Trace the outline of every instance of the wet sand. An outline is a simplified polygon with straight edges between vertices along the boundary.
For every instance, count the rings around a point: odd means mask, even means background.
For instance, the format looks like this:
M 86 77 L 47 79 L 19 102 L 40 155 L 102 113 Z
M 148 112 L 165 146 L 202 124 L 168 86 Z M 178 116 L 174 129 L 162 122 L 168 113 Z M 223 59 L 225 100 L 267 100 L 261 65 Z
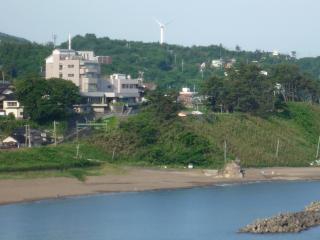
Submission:
M 214 171 L 198 170 L 163 170 L 139 168 L 127 168 L 124 174 L 107 174 L 103 176 L 90 176 L 83 182 L 76 179 L 64 177 L 10 180 L 0 180 L 0 204 L 6 204 L 39 200 L 44 199 L 51 199 L 85 195 L 89 195 L 112 192 L 125 192 L 169 189 L 186 188 L 206 186 L 211 186 L 224 183 L 241 183 L 259 181 L 271 181 L 284 180 L 288 181 L 299 180 L 320 180 L 320 168 L 275 168 L 253 169 L 246 169 L 245 179 L 217 177 Z

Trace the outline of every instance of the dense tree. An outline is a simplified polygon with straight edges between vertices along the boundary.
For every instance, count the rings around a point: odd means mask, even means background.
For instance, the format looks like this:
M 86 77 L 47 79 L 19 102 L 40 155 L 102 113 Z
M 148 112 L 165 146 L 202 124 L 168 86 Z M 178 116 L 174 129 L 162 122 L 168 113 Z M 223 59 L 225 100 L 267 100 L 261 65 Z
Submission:
M 148 101 L 146 107 L 145 105 L 144 111 L 151 112 L 161 120 L 168 120 L 177 117 L 178 111 L 182 109 L 182 108 L 181 104 L 177 101 L 178 97 L 178 92 L 171 90 L 173 91 L 166 91 L 166 92 L 159 90 L 155 90 L 157 91 L 152 91 L 148 93 L 146 97 L 147 97 Z
M 46 57 L 50 54 L 52 49 L 51 46 L 42 45 L 34 43 L 24 43 L 0 42 L 0 64 L 5 74 L 5 78 L 9 80 L 17 78 L 19 76 L 25 75 L 30 73 L 39 75 L 44 68 L 44 61 Z
M 221 106 L 226 111 L 233 111 L 248 112 L 258 114 L 264 114 L 275 110 L 283 106 L 282 102 L 295 101 L 302 101 L 319 102 L 320 91 L 319 82 L 314 79 L 311 75 L 302 73 L 297 65 L 291 64 L 282 64 L 274 66 L 271 70 L 270 74 L 266 75 L 262 72 L 262 68 L 255 64 L 239 64 L 237 68 L 231 69 L 226 77 L 213 77 L 204 82 L 202 92 L 207 98 L 207 104 L 214 110 L 218 110 Z
M 234 69 L 228 72 L 228 76 L 223 78 L 215 77 L 209 79 L 204 83 L 202 91 L 204 95 L 206 95 L 209 106 L 214 110 L 220 109 L 221 106 L 226 111 L 233 112 L 231 111 L 249 112 L 257 114 L 264 114 L 273 110 L 275 101 L 273 84 L 265 75 L 261 74 L 261 70 L 258 66 L 253 64 L 249 65 L 241 64 L 238 69 Z
M 319 82 L 313 79 L 311 75 L 301 73 L 300 69 L 297 65 L 291 64 L 281 64 L 272 68 L 271 77 L 274 83 L 278 83 L 281 84 L 282 92 L 281 92 L 285 101 L 305 101 L 318 102 L 319 90 Z
M 79 91 L 77 87 L 71 82 L 60 79 L 53 79 L 47 80 L 37 77 L 32 77 L 30 76 L 16 82 L 16 91 L 17 97 L 24 107 L 25 113 L 33 120 L 40 123 L 44 123 L 55 120 L 64 120 L 69 117 L 73 114 L 73 105 L 80 102 L 80 98 Z

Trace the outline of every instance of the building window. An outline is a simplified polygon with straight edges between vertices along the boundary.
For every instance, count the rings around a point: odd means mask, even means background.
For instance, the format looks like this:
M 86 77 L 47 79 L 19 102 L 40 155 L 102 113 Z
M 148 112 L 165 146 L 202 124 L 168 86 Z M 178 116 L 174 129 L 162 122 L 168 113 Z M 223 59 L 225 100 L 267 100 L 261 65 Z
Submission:
M 63 74 L 61 72 L 59 75 L 59 78 L 63 78 Z
M 68 68 L 74 68 L 74 65 L 68 65 Z
M 17 106 L 17 102 L 7 102 L 7 106 L 12 107 L 13 107 Z
M 63 65 L 59 65 L 59 70 L 62 70 L 63 69 Z
M 68 74 L 68 77 L 74 77 L 74 74 Z

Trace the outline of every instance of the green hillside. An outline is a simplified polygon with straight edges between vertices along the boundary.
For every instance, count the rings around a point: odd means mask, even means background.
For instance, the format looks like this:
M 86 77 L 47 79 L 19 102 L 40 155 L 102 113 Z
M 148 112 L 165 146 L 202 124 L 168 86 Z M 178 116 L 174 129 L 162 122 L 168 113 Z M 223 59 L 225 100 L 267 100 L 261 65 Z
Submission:
M 203 78 L 205 79 L 213 75 L 223 75 L 224 70 L 221 68 L 215 69 L 211 67 L 212 60 L 221 58 L 228 62 L 234 58 L 239 62 L 248 62 L 257 61 L 267 69 L 271 66 L 285 61 L 290 58 L 284 54 L 274 58 L 270 53 L 259 51 L 251 52 L 242 50 L 238 48 L 235 51 L 226 49 L 222 45 L 218 46 L 213 45 L 205 47 L 199 46 L 186 47 L 182 46 L 166 44 L 162 46 L 157 43 L 151 43 L 137 42 L 122 40 L 114 40 L 107 38 L 98 38 L 93 34 L 87 34 L 84 36 L 77 36 L 72 39 L 72 45 L 75 50 L 91 50 L 95 51 L 96 55 L 107 55 L 113 58 L 113 65 L 103 66 L 102 70 L 103 74 L 109 74 L 117 72 L 129 74 L 134 77 L 138 76 L 139 72 L 144 72 L 144 76 L 146 81 L 154 82 L 163 87 L 179 88 L 184 85 L 192 86 L 202 81 L 202 75 L 200 72 L 200 65 L 206 62 L 206 67 L 204 71 Z M 23 76 L 29 73 L 34 73 L 41 74 L 40 70 L 44 68 L 44 60 L 52 51 L 53 45 L 49 43 L 45 45 L 27 42 L 4 41 L 0 43 L 0 63 L 6 73 L 7 78 L 12 79 Z M 64 43 L 57 48 L 66 48 L 68 43 Z
M 168 121 L 162 121 L 150 114 L 142 114 L 131 118 L 124 124 L 120 124 L 120 128 L 106 135 L 102 134 L 95 137 L 95 144 L 103 148 L 110 155 L 115 152 L 115 162 L 122 162 L 134 164 L 179 165 L 185 166 L 190 162 L 202 167 L 221 167 L 224 162 L 224 141 L 226 140 L 228 149 L 227 154 L 228 159 L 240 158 L 243 166 L 250 167 L 293 166 L 308 166 L 310 162 L 315 160 L 317 143 L 320 132 L 320 107 L 302 103 L 289 103 L 288 110 L 278 115 L 267 118 L 261 118 L 242 113 L 226 114 L 210 114 L 205 116 L 181 118 Z M 278 157 L 276 157 L 276 149 L 278 138 L 280 143 Z
M 268 118 L 261 118 L 242 113 L 226 114 L 208 114 L 203 116 L 182 118 L 171 116 L 160 116 L 150 112 L 145 112 L 121 121 L 106 133 L 97 132 L 80 142 L 79 158 L 77 158 L 76 144 L 70 143 L 57 146 L 2 151 L 0 155 L 0 177 L 4 174 L 18 171 L 18 175 L 27 171 L 63 170 L 63 174 L 80 175 L 93 174 L 88 171 L 95 165 L 94 174 L 98 174 L 103 167 L 103 162 L 113 164 L 111 166 L 124 165 L 184 167 L 191 162 L 197 167 L 204 168 L 221 168 L 224 164 L 224 141 L 227 141 L 227 160 L 233 160 L 237 157 L 241 159 L 242 165 L 246 167 L 264 167 L 287 166 L 295 167 L 308 166 L 315 159 L 317 144 L 320 132 L 320 107 L 302 103 L 289 103 L 287 111 Z M 276 158 L 276 147 L 279 138 L 279 154 Z M 100 160 L 98 161 L 88 161 L 87 159 Z
M 168 88 L 179 88 L 186 85 L 191 87 L 195 84 L 197 87 L 202 81 L 202 75 L 200 71 L 200 64 L 207 63 L 203 75 L 204 80 L 214 75 L 223 75 L 225 69 L 219 68 L 211 68 L 211 62 L 215 59 L 221 59 L 228 61 L 234 58 L 239 63 L 247 63 L 256 62 L 264 69 L 268 71 L 273 65 L 285 62 L 297 64 L 301 67 L 301 70 L 312 74 L 315 78 L 319 79 L 320 71 L 320 67 L 319 58 L 304 58 L 297 60 L 287 55 L 272 56 L 271 52 L 266 52 L 258 50 L 252 52 L 243 50 L 239 47 L 233 50 L 227 49 L 221 45 L 201 46 L 194 46 L 188 47 L 176 45 L 166 44 L 162 46 L 157 43 L 149 43 L 120 40 L 113 40 L 106 37 L 98 38 L 93 34 L 87 34 L 84 36 L 75 36 L 72 40 L 74 50 L 91 50 L 95 51 L 96 55 L 107 55 L 113 57 L 113 64 L 102 67 L 103 74 L 109 74 L 117 72 L 129 74 L 135 77 L 138 76 L 139 72 L 144 72 L 144 76 L 146 81 L 154 82 L 163 87 Z M 50 43 L 44 45 L 30 42 L 24 39 L 0 33 L 0 64 L 5 72 L 8 79 L 12 79 L 23 76 L 29 73 L 44 74 L 40 72 L 45 68 L 44 60 L 52 51 L 53 45 Z M 68 43 L 63 43 L 57 48 L 66 48 Z
M 27 43 L 30 42 L 26 39 L 10 35 L 3 33 L 0 32 L 0 41 L 3 42 L 17 43 L 19 44 L 23 43 Z
M 140 71 L 144 72 L 145 80 L 152 81 L 163 87 L 179 88 L 184 85 L 194 86 L 193 84 L 198 85 L 202 80 L 202 75 L 200 71 L 200 65 L 205 62 L 206 66 L 203 78 L 207 78 L 213 75 L 223 75 L 224 71 L 222 68 L 215 69 L 211 67 L 212 60 L 221 58 L 228 61 L 234 58 L 239 62 L 248 62 L 257 61 L 267 69 L 271 66 L 282 62 L 289 58 L 285 55 L 281 55 L 277 57 L 273 57 L 270 53 L 259 51 L 252 52 L 239 50 L 228 50 L 221 45 L 217 46 L 213 45 L 209 46 L 197 46 L 187 47 L 176 45 L 165 44 L 161 46 L 159 43 L 151 43 L 135 42 L 123 40 L 112 40 L 108 38 L 98 38 L 93 34 L 87 34 L 84 36 L 77 36 L 72 39 L 73 48 L 77 50 L 93 50 L 98 55 L 108 55 L 113 57 L 113 64 L 108 66 L 103 66 L 103 74 L 110 74 L 116 72 L 121 72 L 129 74 L 136 77 Z M 67 48 L 67 43 L 63 43 L 62 47 Z
M 0 42 L 0 65 L 1 67 L 0 72 L 2 69 L 5 73 L 5 78 L 8 80 L 13 80 L 19 77 L 22 77 L 29 74 L 33 74 L 42 75 L 41 70 L 44 70 L 44 62 L 45 58 L 51 54 L 52 47 L 30 42 L 25 43 L 5 42 Z

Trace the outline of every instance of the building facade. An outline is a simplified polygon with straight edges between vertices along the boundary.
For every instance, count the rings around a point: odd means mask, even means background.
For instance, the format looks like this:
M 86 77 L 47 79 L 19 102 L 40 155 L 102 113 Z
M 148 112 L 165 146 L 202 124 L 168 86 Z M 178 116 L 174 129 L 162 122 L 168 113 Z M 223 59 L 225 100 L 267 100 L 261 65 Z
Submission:
M 46 60 L 46 79 L 55 78 L 59 78 L 72 81 L 75 85 L 79 87 L 80 92 L 94 92 L 98 91 L 98 82 L 100 78 L 100 64 L 97 57 L 95 57 L 93 52 L 89 51 L 77 51 L 66 49 L 56 49 Z
M 24 114 L 23 113 L 23 108 L 17 100 L 15 99 L 9 100 L 11 99 L 5 99 L 7 100 L 3 101 L 3 111 L 4 111 L 6 116 L 10 115 L 10 114 L 14 116 L 17 119 L 23 119 Z
M 0 116 L 7 116 L 11 114 L 12 115 L 17 119 L 22 119 L 23 117 L 23 107 L 20 103 L 16 98 L 14 94 L 14 89 L 13 85 L 9 84 L 0 84 Z
M 127 104 L 135 103 L 139 100 L 140 94 L 139 86 L 141 85 L 142 79 L 132 79 L 131 77 L 124 74 L 114 74 L 108 77 L 101 77 L 101 64 L 110 64 L 112 61 L 111 57 L 105 56 L 95 56 L 94 52 L 90 51 L 76 51 L 71 49 L 71 43 L 69 49 L 55 49 L 50 56 L 46 58 L 46 79 L 59 78 L 71 81 L 77 86 L 79 87 L 80 94 L 87 100 L 87 104 L 90 105 L 94 112 L 104 113 L 110 109 L 110 103 L 119 101 L 129 103 Z M 81 111 L 78 105 L 77 111 Z

